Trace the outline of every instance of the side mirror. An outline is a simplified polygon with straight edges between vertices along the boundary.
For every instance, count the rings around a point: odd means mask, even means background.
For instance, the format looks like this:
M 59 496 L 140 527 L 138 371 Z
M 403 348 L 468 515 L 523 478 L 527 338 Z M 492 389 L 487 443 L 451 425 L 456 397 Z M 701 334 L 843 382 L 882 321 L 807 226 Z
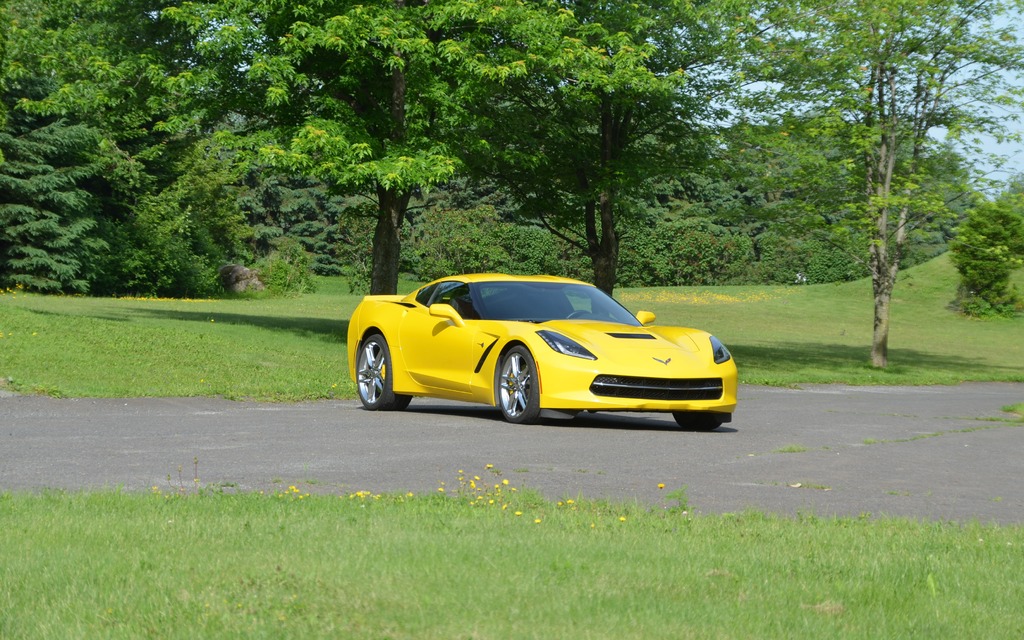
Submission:
M 465 326 L 464 320 L 450 304 L 436 303 L 429 307 L 429 314 L 434 317 L 448 320 L 455 326 L 460 328 Z
M 639 311 L 636 315 L 637 320 L 644 326 L 649 325 L 655 322 L 656 318 L 655 314 L 653 312 L 645 311 Z

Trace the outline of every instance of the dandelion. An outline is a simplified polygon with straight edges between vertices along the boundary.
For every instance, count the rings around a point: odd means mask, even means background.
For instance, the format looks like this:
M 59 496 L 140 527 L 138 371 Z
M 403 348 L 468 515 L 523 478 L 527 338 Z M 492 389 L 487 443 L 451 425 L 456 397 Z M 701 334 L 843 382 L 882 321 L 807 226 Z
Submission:
M 443 493 L 445 492 L 445 488 L 443 487 L 438 487 L 437 491 L 441 493 Z
M 509 485 L 509 480 L 507 479 L 503 479 L 501 483 L 502 485 L 507 486 Z
M 542 520 L 543 519 L 538 518 L 534 520 L 535 525 L 536 524 L 541 524 Z
M 664 489 L 666 485 L 663 483 L 659 483 L 657 486 L 659 490 Z
M 627 520 L 625 516 L 620 516 L 619 521 L 624 523 Z
M 520 511 L 517 511 L 513 514 L 518 517 L 523 515 L 524 514 Z

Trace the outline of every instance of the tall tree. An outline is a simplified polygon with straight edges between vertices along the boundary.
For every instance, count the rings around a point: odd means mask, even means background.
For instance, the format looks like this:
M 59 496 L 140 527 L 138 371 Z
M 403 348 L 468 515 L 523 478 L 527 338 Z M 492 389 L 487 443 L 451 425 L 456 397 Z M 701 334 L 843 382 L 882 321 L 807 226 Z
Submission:
M 21 286 L 29 290 L 52 293 L 81 293 L 87 291 L 86 264 L 104 245 L 90 234 L 96 224 L 90 210 L 93 198 L 79 186 L 83 180 L 96 172 L 97 167 L 90 152 L 96 145 L 99 135 L 89 127 L 53 117 L 46 118 L 14 110 L 0 129 L 0 149 L 5 159 L 0 165 L 0 286 Z M 46 79 L 22 78 L 10 83 L 3 95 L 3 104 L 8 107 L 21 99 L 37 98 L 49 83 Z
M 321 180 L 336 193 L 363 193 L 377 204 L 370 293 L 394 293 L 397 289 L 401 229 L 411 198 L 418 192 L 452 178 L 457 162 L 442 136 L 447 96 L 426 15 L 427 3 L 402 0 L 375 0 L 363 3 L 347 0 L 328 0 L 303 5 L 287 0 L 208 0 L 185 4 L 164 14 L 187 26 L 200 43 L 196 67 L 181 75 L 181 82 L 194 83 L 199 98 L 215 98 L 216 108 L 233 110 L 245 114 L 244 133 L 257 142 L 260 162 Z
M 48 91 L 22 97 L 11 109 L 39 118 L 58 118 L 87 125 L 98 134 L 87 150 L 102 169 L 79 186 L 91 194 L 95 203 L 96 232 L 108 241 L 110 251 L 101 261 L 92 261 L 92 293 L 155 293 L 139 283 L 180 282 L 182 287 L 158 287 L 160 295 L 193 295 L 199 290 L 193 277 L 205 283 L 214 281 L 217 267 L 232 256 L 233 242 L 218 230 L 231 221 L 219 218 L 224 210 L 214 198 L 206 198 L 200 212 L 196 198 L 189 201 L 190 209 L 173 206 L 187 189 L 201 190 L 201 185 L 179 185 L 178 178 L 196 152 L 195 145 L 205 132 L 181 124 L 194 122 L 182 114 L 178 78 L 195 60 L 193 43 L 186 30 L 161 17 L 161 10 L 178 0 L 7 0 L 12 24 L 6 72 L 12 83 L 48 77 Z M 199 235 L 216 239 L 219 245 L 197 253 L 182 252 L 181 233 L 167 233 L 167 243 L 153 234 L 157 204 L 162 218 L 173 217 Z M 71 209 L 59 208 L 54 213 L 64 216 Z M 200 263 L 207 265 L 201 274 L 195 268 Z
M 729 96 L 740 84 L 734 73 L 737 52 L 735 36 L 747 27 L 746 6 L 739 2 L 684 2 L 646 0 L 636 3 L 608 3 L 584 0 L 543 3 L 471 2 L 451 3 L 451 10 L 473 18 L 478 28 L 456 37 L 466 46 L 463 59 L 482 93 L 466 103 L 475 106 L 474 138 L 467 146 L 476 152 L 473 165 L 515 195 L 526 215 L 539 220 L 551 231 L 580 248 L 592 261 L 595 283 L 608 293 L 615 287 L 620 240 L 632 212 L 631 198 L 651 197 L 650 187 L 659 179 L 687 173 L 706 160 L 714 145 L 714 126 L 725 118 Z
M 877 367 L 887 367 L 891 300 L 910 233 L 918 224 L 946 213 L 940 190 L 923 188 L 923 166 L 937 146 L 936 131 L 943 129 L 953 138 L 968 145 L 976 133 L 1006 134 L 1007 119 L 999 109 L 1019 110 L 1021 94 L 1019 78 L 1024 68 L 1024 50 L 1018 41 L 1014 21 L 1024 4 L 1016 0 L 810 0 L 781 3 L 763 15 L 776 26 L 765 46 L 782 85 L 768 85 L 780 97 L 791 102 L 799 112 L 817 114 L 821 130 L 831 138 L 842 140 L 849 152 L 845 161 L 855 168 L 859 184 L 853 189 L 857 196 L 839 211 L 845 223 L 867 234 L 875 318 L 870 361 Z

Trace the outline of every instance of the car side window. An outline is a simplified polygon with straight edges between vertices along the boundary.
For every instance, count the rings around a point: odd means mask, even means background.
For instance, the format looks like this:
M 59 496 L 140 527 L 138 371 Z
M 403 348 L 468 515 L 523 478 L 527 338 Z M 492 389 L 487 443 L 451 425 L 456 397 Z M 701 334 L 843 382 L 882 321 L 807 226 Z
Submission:
M 429 306 L 429 302 L 430 298 L 438 286 L 437 284 L 425 287 L 418 292 L 415 299 L 420 304 L 424 306 Z
M 456 283 L 443 283 L 439 285 L 437 290 L 430 302 L 432 304 L 449 304 L 465 319 L 479 319 L 479 315 L 475 309 L 471 297 L 470 288 L 468 284 L 455 282 Z

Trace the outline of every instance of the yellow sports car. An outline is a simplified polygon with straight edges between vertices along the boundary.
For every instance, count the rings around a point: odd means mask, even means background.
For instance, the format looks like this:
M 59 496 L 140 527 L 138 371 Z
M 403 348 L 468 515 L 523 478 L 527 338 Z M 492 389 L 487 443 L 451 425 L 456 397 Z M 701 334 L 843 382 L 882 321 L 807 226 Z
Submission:
M 730 420 L 736 405 L 737 369 L 728 349 L 716 337 L 697 329 L 653 326 L 654 314 L 641 311 L 635 316 L 597 287 L 575 280 L 546 276 L 513 276 L 492 274 L 454 276 L 432 282 L 408 295 L 375 295 L 365 297 L 353 313 L 348 329 L 349 368 L 363 406 L 369 410 L 403 410 L 416 395 L 496 405 L 510 423 L 533 423 L 543 417 L 571 417 L 582 411 L 639 411 L 672 413 L 680 427 L 696 430 L 711 430 Z

